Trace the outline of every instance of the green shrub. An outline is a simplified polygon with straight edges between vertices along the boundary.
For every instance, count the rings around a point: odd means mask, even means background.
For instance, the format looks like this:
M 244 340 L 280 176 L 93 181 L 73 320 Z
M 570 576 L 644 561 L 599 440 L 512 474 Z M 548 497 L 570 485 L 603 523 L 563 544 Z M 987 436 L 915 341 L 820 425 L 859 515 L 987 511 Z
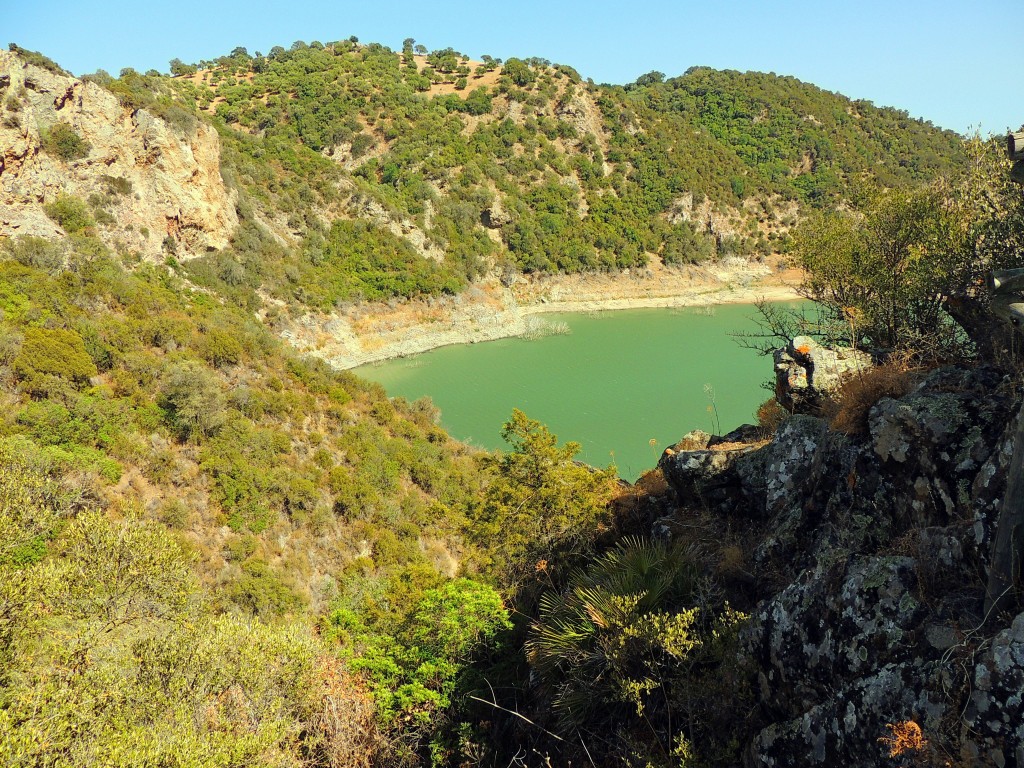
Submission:
M 62 244 L 54 242 L 38 237 L 25 235 L 18 237 L 3 244 L 3 250 L 12 258 L 23 265 L 43 270 L 52 274 L 58 272 L 65 262 L 65 253 Z
M 258 545 L 258 541 L 253 535 L 242 535 L 233 538 L 228 541 L 224 548 L 224 558 L 230 561 L 241 562 L 246 560 L 255 553 Z
M 363 672 L 368 678 L 380 719 L 387 727 L 424 740 L 430 733 L 441 731 L 446 724 L 444 711 L 451 706 L 465 684 L 469 663 L 481 647 L 494 644 L 499 634 L 511 627 L 508 611 L 498 593 L 486 584 L 463 578 L 424 590 L 399 626 L 385 627 L 368 624 L 365 616 L 348 608 L 336 608 L 326 621 L 325 636 L 339 644 L 342 657 L 348 659 L 352 670 Z
M 13 43 L 9 43 L 8 47 L 9 51 L 13 52 L 27 64 L 45 69 L 55 74 L 61 75 L 70 76 L 70 73 L 44 54 L 24 48 Z
M 132 183 L 129 179 L 122 177 L 117 177 L 108 175 L 104 175 L 100 177 L 108 193 L 122 196 L 131 194 L 133 187 Z
M 302 597 L 265 563 L 259 560 L 252 560 L 243 564 L 241 574 L 228 590 L 228 595 L 233 602 L 258 616 L 265 617 L 272 617 L 299 610 L 304 604 Z
M 596 470 L 573 461 L 581 446 L 573 441 L 559 447 L 556 437 L 543 425 L 516 409 L 503 429 L 503 437 L 513 450 L 484 460 L 496 472 L 482 503 L 476 510 L 472 536 L 489 550 L 493 569 L 511 584 L 520 585 L 534 573 L 537 563 L 548 560 L 572 561 L 589 550 L 599 527 L 607 517 L 607 505 L 617 489 L 614 468 Z
M 15 374 L 29 391 L 40 394 L 48 391 L 50 379 L 57 378 L 68 382 L 77 387 L 87 383 L 90 377 L 97 375 L 97 367 L 88 354 L 81 336 L 73 330 L 55 329 L 27 328 L 21 348 L 12 365 Z
M 95 223 L 87 203 L 73 196 L 61 194 L 51 203 L 44 206 L 44 210 L 49 217 L 56 222 L 69 234 L 74 234 L 94 225 Z
M 70 161 L 86 157 L 90 153 L 91 146 L 75 132 L 71 125 L 65 122 L 58 122 L 45 131 L 41 132 L 41 145 L 45 151 L 65 161 Z
M 216 367 L 237 364 L 241 359 L 243 351 L 242 346 L 233 334 L 227 331 L 219 329 L 209 329 L 202 336 L 198 345 L 198 351 L 203 358 Z
M 226 415 L 224 396 L 215 375 L 209 369 L 194 361 L 187 361 L 170 368 L 164 378 L 160 401 L 166 415 L 166 419 L 182 439 L 194 439 L 214 434 L 225 421 Z
M 51 539 L 69 512 L 73 494 L 56 479 L 53 462 L 29 440 L 21 437 L 0 439 L 0 583 L 4 582 L 4 568 L 9 565 L 22 566 L 38 560 L 45 551 L 45 542 Z M 5 639 L 4 624 L 0 621 L 0 638 Z M 4 659 L 4 651 L 0 649 L 0 659 Z

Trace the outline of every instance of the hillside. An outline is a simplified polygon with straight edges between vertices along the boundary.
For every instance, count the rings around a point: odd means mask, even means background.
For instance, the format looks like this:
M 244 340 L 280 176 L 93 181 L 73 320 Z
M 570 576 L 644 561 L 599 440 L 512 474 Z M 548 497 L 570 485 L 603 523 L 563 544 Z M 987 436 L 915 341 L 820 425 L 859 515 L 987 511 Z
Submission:
M 673 265 L 733 254 L 766 254 L 785 247 L 785 235 L 804 205 L 836 202 L 840 182 L 864 174 L 885 185 L 913 182 L 950 170 L 960 157 L 957 138 L 895 112 L 853 102 L 788 78 L 695 70 L 672 81 L 617 89 L 584 83 L 570 67 L 514 60 L 504 63 L 496 86 L 487 86 L 496 70 L 459 76 L 460 58 L 436 55 L 432 86 L 425 82 L 420 60 L 376 46 L 338 43 L 328 47 L 299 45 L 254 60 L 241 55 L 211 62 L 201 79 L 174 78 L 168 85 L 224 120 L 228 165 L 253 197 L 258 220 L 278 223 L 277 231 L 297 247 L 300 272 L 347 234 L 310 216 L 364 220 L 381 233 L 377 254 L 392 262 L 406 259 L 405 244 L 438 263 L 417 285 L 387 285 L 368 279 L 312 299 L 322 308 L 359 294 L 366 298 L 457 289 L 464 281 L 497 270 L 569 272 L 637 267 L 656 256 Z M 268 177 L 265 167 L 278 151 L 301 144 L 308 165 L 291 177 L 284 166 Z M 277 290 L 284 301 L 296 299 L 264 262 L 251 280 Z M 461 91 L 435 96 L 437 82 L 457 82 L 467 80 Z M 315 268 L 310 275 L 336 286 L 339 282 Z M 246 269 L 246 253 L 231 254 Z
M 988 370 L 940 301 L 952 286 L 977 289 L 983 268 L 1019 265 L 1021 204 L 1016 190 L 976 175 L 979 148 L 935 127 L 780 76 L 695 69 L 675 79 L 652 73 L 623 88 L 585 83 L 571 67 L 537 60 L 471 61 L 451 49 L 426 53 L 344 41 L 232 55 L 161 73 L 73 76 L 42 55 L 18 49 L 0 55 L 0 742 L 0 763 L 30 766 L 228 766 L 599 765 L 872 764 L 887 723 L 921 722 L 942 750 L 973 749 L 983 763 L 1019 731 L 970 711 L 963 731 L 953 721 L 966 701 L 1017 717 L 1022 623 L 1005 611 L 986 616 L 980 589 L 1009 447 L 1007 427 L 1020 405 L 1013 347 Z M 563 297 L 606 292 L 628 270 L 638 286 L 768 270 L 795 243 L 802 265 L 823 241 L 818 287 L 852 344 L 880 339 L 877 328 L 897 313 L 904 391 L 880 388 L 863 408 L 868 432 L 844 432 L 819 414 L 790 416 L 766 403 L 760 425 L 720 438 L 690 436 L 634 485 L 574 460 L 578 450 L 517 410 L 503 427 L 508 451 L 487 455 L 450 439 L 430 401 L 406 402 L 305 355 L 353 307 L 371 327 L 468 303 L 468 315 L 567 274 Z M 912 344 L 938 323 L 952 339 L 939 350 L 963 365 L 926 374 Z M 898 271 L 872 256 L 877 232 L 900 240 Z M 835 641 L 815 635 L 821 615 L 842 617 L 857 610 Z M 964 687 L 996 669 L 998 685 L 977 697 Z M 684 472 L 710 455 L 712 471 L 695 483 Z M 826 279 L 853 280 L 856 291 L 831 291 Z M 829 698 L 839 690 L 855 714 Z
M 59 111 L 31 97 L 21 134 L 9 136 L 12 147 L 23 143 L 40 162 L 46 159 L 38 129 L 65 122 L 92 150 L 68 161 L 79 177 L 117 154 L 107 126 L 148 114 L 164 115 L 186 157 L 174 185 L 145 208 L 164 207 L 162 221 L 144 222 L 115 206 L 97 222 L 101 239 L 150 259 L 174 256 L 192 280 L 254 307 L 267 297 L 297 309 L 329 311 L 345 302 L 455 293 L 482 275 L 620 270 L 642 266 L 653 258 L 671 267 L 734 255 L 765 255 L 787 249 L 789 228 L 811 207 L 836 204 L 845 183 L 903 185 L 948 172 L 963 158 L 958 138 L 899 112 L 849 100 L 788 77 L 696 69 L 666 81 L 656 72 L 622 88 L 585 83 L 572 68 L 537 60 L 475 63 L 449 49 L 424 55 L 344 41 L 328 45 L 299 43 L 255 58 L 240 50 L 197 68 L 177 61 L 174 78 L 126 71 L 116 80 L 101 72 L 63 85 L 90 102 L 106 91 L 117 97 L 123 114 L 104 115 L 102 131 L 71 101 Z M 39 209 L 55 197 L 53 167 L 30 172 L 38 192 L 4 178 L 7 208 L 35 222 L 32 232 L 58 234 Z M 14 109 L 22 81 L 16 76 L 7 92 L 8 122 L 21 124 Z M 104 192 L 95 179 L 63 191 L 81 198 Z M 207 121 L 220 133 L 220 157 L 209 143 Z M 15 234 L 17 221 L 8 213 L 2 234 Z M 194 213 L 189 196 L 210 195 Z M 228 189 L 209 170 L 218 161 Z M 236 194 L 238 217 L 223 203 Z M 204 177 L 187 177 L 191 160 Z

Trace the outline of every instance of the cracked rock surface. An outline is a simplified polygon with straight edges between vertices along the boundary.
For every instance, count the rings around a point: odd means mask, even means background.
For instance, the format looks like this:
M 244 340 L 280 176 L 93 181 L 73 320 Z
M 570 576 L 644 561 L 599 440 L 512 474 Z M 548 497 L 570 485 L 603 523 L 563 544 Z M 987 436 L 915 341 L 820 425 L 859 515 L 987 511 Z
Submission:
M 1019 403 L 999 372 L 953 367 L 930 371 L 906 397 L 881 399 L 869 412 L 869 433 L 859 438 L 831 431 L 824 420 L 807 415 L 790 416 L 767 444 L 730 445 L 731 456 L 711 458 L 713 437 L 685 445 L 663 457 L 661 466 L 680 506 L 702 502 L 706 511 L 757 530 L 752 554 L 754 580 L 762 590 L 741 637 L 738 664 L 747 671 L 758 711 L 744 757 L 746 766 L 845 766 L 912 765 L 911 757 L 890 758 L 885 741 L 889 724 L 914 720 L 930 744 L 929 760 L 955 759 L 952 764 L 1024 767 L 1024 613 L 985 617 L 984 600 L 989 548 L 1005 487 Z

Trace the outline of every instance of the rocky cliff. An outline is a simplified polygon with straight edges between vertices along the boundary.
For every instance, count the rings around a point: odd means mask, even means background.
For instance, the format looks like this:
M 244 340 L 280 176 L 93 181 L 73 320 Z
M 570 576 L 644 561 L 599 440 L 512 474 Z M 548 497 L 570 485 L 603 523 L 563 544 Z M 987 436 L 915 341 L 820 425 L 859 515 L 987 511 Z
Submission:
M 110 246 L 148 258 L 159 258 L 166 240 L 180 259 L 225 247 L 237 224 L 234 193 L 225 186 L 220 174 L 220 143 L 214 128 L 201 124 L 179 130 L 146 110 L 124 107 L 116 96 L 98 85 L 26 63 L 18 54 L 0 51 L 0 238 L 33 235 L 55 240 L 67 234 L 44 211 L 43 206 L 66 194 L 90 201 L 105 213 L 97 217 L 97 234 Z M 88 146 L 83 155 L 70 160 L 44 148 L 47 133 L 63 123 Z
M 676 508 L 708 508 L 730 528 L 752 531 L 749 564 L 758 591 L 736 663 L 746 671 L 757 705 L 744 759 L 748 766 L 870 766 L 898 764 L 1024 766 L 1024 613 L 985 614 L 984 601 L 991 541 L 1002 497 L 1020 400 L 1009 379 L 991 369 L 944 368 L 929 373 L 906 397 L 881 399 L 870 411 L 867 435 L 853 436 L 831 430 L 826 420 L 806 415 L 790 416 L 768 442 L 750 429 L 719 440 L 699 435 L 665 453 L 660 465 L 674 491 Z M 907 737 L 898 755 L 892 736 L 899 729 L 918 729 L 924 744 Z

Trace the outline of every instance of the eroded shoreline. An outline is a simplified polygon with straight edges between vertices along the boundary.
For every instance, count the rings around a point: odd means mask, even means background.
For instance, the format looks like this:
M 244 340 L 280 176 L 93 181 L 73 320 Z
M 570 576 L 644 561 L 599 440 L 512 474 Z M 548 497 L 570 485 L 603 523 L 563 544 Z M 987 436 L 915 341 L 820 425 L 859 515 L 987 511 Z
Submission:
M 672 269 L 656 265 L 638 274 L 551 276 L 537 279 L 520 278 L 509 286 L 494 278 L 479 282 L 457 296 L 388 304 L 362 305 L 337 314 L 306 315 L 286 327 L 281 334 L 300 351 L 319 357 L 339 370 L 411 355 L 454 344 L 477 343 L 545 331 L 535 316 L 549 313 L 611 311 L 632 309 L 685 307 L 800 299 L 796 287 L 800 274 L 782 269 L 781 260 L 753 262 L 737 259 L 709 266 Z

